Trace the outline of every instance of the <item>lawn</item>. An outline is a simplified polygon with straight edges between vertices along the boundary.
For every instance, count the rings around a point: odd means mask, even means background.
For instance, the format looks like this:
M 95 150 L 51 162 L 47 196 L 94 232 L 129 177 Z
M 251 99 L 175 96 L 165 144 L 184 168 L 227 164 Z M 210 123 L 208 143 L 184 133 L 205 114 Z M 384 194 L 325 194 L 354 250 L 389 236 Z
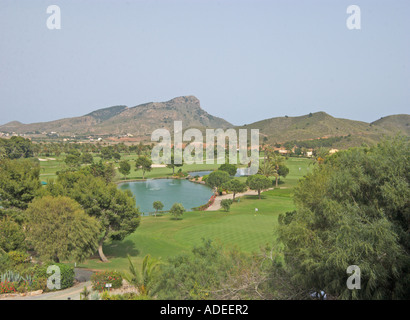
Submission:
M 138 229 L 122 241 L 118 241 L 105 245 L 104 251 L 110 261 L 109 263 L 101 263 L 97 257 L 88 260 L 78 266 L 93 269 L 113 269 L 126 271 L 128 267 L 127 254 L 131 256 L 139 267 L 145 255 L 150 254 L 154 257 L 163 259 L 180 253 L 189 251 L 193 246 L 200 243 L 202 238 L 211 239 L 219 241 L 226 246 L 235 247 L 242 251 L 250 253 L 259 251 L 260 247 L 272 242 L 275 236 L 274 231 L 278 215 L 294 209 L 293 196 L 293 188 L 299 179 L 313 168 L 307 165 L 312 161 L 306 159 L 290 158 L 286 163 L 290 170 L 289 176 L 281 179 L 280 189 L 276 189 L 264 192 L 260 201 L 256 196 L 248 196 L 240 198 L 240 201 L 233 204 L 230 212 L 218 211 L 189 212 L 185 213 L 182 220 L 172 220 L 169 215 L 157 216 L 159 217 L 149 216 L 142 217 L 141 223 Z M 255 213 L 255 208 L 259 209 Z

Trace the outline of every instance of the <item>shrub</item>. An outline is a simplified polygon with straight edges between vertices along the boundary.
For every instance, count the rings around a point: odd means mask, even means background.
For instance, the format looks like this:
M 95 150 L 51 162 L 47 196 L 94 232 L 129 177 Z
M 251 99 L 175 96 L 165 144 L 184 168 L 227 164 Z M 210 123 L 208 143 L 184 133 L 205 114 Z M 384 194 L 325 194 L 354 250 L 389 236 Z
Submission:
M 223 209 L 227 212 L 231 211 L 230 210 L 230 206 L 232 205 L 233 201 L 230 199 L 224 199 L 221 201 L 221 205 Z
M 60 268 L 61 276 L 61 288 L 59 289 L 65 289 L 73 286 L 74 282 L 75 273 L 74 272 L 74 268 L 70 266 L 60 263 L 50 263 L 37 269 L 35 273 L 35 278 L 39 281 L 44 281 L 40 279 L 46 279 L 52 275 L 53 273 L 48 274 L 47 272 L 47 268 L 52 265 L 58 266 Z
M 8 254 L 10 261 L 12 264 L 14 266 L 28 262 L 29 258 L 29 256 L 27 253 L 19 251 L 9 251 Z
M 92 289 L 95 290 L 102 291 L 106 289 L 106 284 L 109 283 L 111 284 L 113 289 L 114 289 L 122 287 L 122 283 L 123 279 L 121 274 L 119 272 L 113 271 L 105 271 L 101 272 L 98 272 L 93 274 L 91 278 L 92 284 Z

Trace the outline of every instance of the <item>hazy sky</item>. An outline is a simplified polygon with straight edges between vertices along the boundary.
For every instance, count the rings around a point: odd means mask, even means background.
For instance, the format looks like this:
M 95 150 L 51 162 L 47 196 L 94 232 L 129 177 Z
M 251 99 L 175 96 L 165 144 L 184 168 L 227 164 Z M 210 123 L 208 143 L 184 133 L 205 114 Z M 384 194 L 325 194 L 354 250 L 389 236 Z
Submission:
M 271 117 L 303 115 L 311 112 L 324 111 L 334 116 L 370 122 L 388 114 L 409 113 L 410 95 L 410 0 L 380 1 L 375 0 L 363 1 L 356 0 L 320 1 L 197 0 L 129 1 L 122 0 L 84 1 L 0 0 L 0 125 L 13 120 L 29 123 L 82 115 L 97 109 L 117 105 L 133 106 L 150 101 L 165 101 L 181 95 L 196 95 L 205 111 L 236 124 L 245 124 Z M 352 4 L 359 5 L 361 10 L 361 30 L 350 30 L 346 27 L 347 7 Z M 54 4 L 61 7 L 61 30 L 49 30 L 46 25 L 48 6 Z

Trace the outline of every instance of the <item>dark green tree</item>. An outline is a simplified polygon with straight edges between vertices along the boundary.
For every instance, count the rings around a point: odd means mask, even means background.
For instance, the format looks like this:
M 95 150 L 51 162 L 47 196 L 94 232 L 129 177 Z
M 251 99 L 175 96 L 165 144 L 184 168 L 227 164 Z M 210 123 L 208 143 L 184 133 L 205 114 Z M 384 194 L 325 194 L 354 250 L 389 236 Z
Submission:
M 39 179 L 40 169 L 39 162 L 29 159 L 23 159 L 13 160 L 5 159 L 0 161 L 0 207 L 9 208 L 26 209 L 29 202 L 31 202 L 41 187 L 41 184 Z
M 88 216 L 77 202 L 67 197 L 56 197 L 47 196 L 35 199 L 29 206 L 26 212 L 27 220 L 26 230 L 27 230 L 28 239 L 33 246 L 36 252 L 44 259 L 50 259 L 57 262 L 63 259 L 73 258 L 80 262 L 95 252 L 98 245 L 98 238 L 100 231 L 100 224 L 95 218 Z
M 233 197 L 232 200 L 235 200 L 235 196 L 237 192 L 238 193 L 245 192 L 247 189 L 247 184 L 240 181 L 237 179 L 233 179 L 231 180 L 230 180 L 223 185 L 227 190 L 233 193 Z
M 296 211 L 280 216 L 279 236 L 284 246 L 284 257 L 289 270 L 303 287 L 317 291 L 324 290 L 327 294 L 343 299 L 410 299 L 410 238 L 409 233 L 410 209 L 409 168 L 410 151 L 408 138 L 397 137 L 382 141 L 378 146 L 357 148 L 341 151 L 327 158 L 300 182 L 295 191 Z M 346 271 L 349 265 L 358 265 L 361 271 L 361 290 L 349 290 L 346 285 L 347 276 Z
M 272 181 L 268 178 L 267 177 L 262 175 L 257 174 L 248 177 L 246 183 L 251 190 L 255 190 L 258 191 L 258 196 L 260 200 L 261 198 L 261 191 L 265 189 L 267 189 L 272 186 Z
M 227 172 L 230 176 L 235 176 L 237 169 L 236 165 L 227 163 L 223 164 L 218 168 L 218 170 Z
M 122 240 L 126 236 L 134 232 L 140 223 L 139 211 L 136 205 L 134 197 L 130 191 L 122 191 L 118 189 L 116 184 L 107 182 L 100 178 L 96 178 L 89 174 L 85 174 L 80 172 L 69 173 L 60 174 L 56 183 L 49 183 L 47 186 L 47 191 L 54 196 L 61 195 L 65 195 L 77 201 L 82 207 L 88 215 L 96 218 L 101 223 L 102 233 L 99 239 L 99 244 L 98 249 L 101 260 L 104 262 L 108 261 L 103 251 L 103 245 L 106 240 Z
M 145 156 L 139 156 L 136 161 L 136 171 L 140 169 L 142 170 L 142 177 L 144 180 L 145 176 L 145 172 L 148 172 L 152 170 L 152 161 L 148 158 Z
M 126 176 L 130 174 L 131 168 L 131 166 L 128 161 L 124 160 L 120 162 L 118 170 L 124 177 L 126 180 Z
M 206 183 L 212 188 L 219 188 L 224 184 L 230 180 L 230 178 L 229 174 L 225 171 L 221 171 L 217 170 L 209 174 L 206 180 Z

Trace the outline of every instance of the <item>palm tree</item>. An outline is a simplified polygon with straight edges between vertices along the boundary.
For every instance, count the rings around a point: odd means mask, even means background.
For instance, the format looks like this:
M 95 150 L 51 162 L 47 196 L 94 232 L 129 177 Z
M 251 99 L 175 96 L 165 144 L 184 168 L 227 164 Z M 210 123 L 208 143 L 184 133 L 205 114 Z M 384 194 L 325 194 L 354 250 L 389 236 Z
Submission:
M 153 258 L 149 254 L 144 257 L 141 272 L 138 272 L 134 264 L 133 264 L 129 255 L 127 255 L 129 263 L 129 270 L 131 274 L 126 277 L 130 284 L 132 284 L 140 289 L 140 294 L 144 295 L 148 295 L 150 290 L 150 285 L 155 273 L 157 272 L 161 264 L 160 260 Z
M 279 170 L 279 166 L 282 165 L 285 159 L 279 153 L 275 152 L 271 149 L 266 149 L 265 152 L 265 158 L 263 166 L 261 168 L 261 172 L 267 172 L 265 173 L 261 173 L 268 177 L 270 175 L 275 176 L 275 184 L 277 188 L 278 186 L 278 180 L 279 176 L 278 172 Z

